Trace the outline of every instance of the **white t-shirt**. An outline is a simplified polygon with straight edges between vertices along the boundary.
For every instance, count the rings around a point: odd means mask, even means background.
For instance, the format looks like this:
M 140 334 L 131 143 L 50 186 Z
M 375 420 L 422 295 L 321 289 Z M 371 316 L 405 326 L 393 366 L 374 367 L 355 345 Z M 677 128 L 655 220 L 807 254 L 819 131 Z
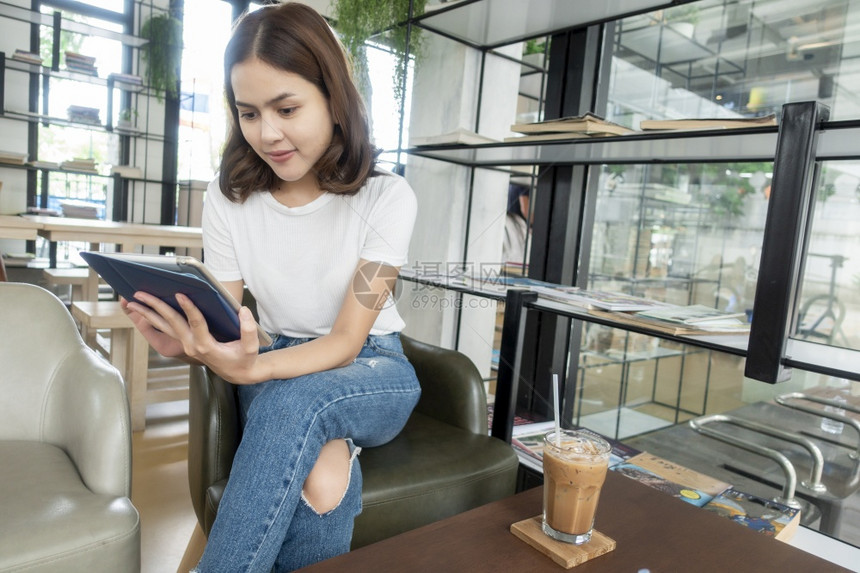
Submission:
M 403 178 L 394 174 L 384 173 L 369 179 L 359 192 L 352 196 L 325 193 L 307 205 L 291 208 L 280 203 L 267 192 L 253 192 L 244 203 L 231 203 L 221 192 L 217 178 L 208 185 L 203 212 L 203 237 L 205 264 L 220 281 L 243 280 L 257 301 L 260 325 L 268 332 L 297 337 L 317 337 L 329 333 L 338 314 L 360 259 L 398 267 L 407 262 L 409 244 L 417 211 L 417 203 L 413 190 Z M 401 331 L 405 324 L 390 299 L 375 321 L 370 334 L 386 334 Z

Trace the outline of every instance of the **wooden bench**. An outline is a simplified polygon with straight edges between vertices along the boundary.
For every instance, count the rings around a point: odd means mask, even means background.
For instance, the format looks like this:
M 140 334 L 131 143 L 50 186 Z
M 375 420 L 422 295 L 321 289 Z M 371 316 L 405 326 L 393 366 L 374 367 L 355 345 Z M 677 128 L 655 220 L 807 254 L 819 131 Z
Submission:
M 110 362 L 123 374 L 129 399 L 133 432 L 145 429 L 146 408 L 148 404 L 188 399 L 188 365 L 178 366 L 171 362 L 166 368 L 149 369 L 150 348 L 144 337 L 134 327 L 131 321 L 125 314 L 117 301 L 72 301 L 71 313 L 92 336 L 88 344 L 109 358 Z M 95 333 L 99 330 L 110 330 L 108 339 Z

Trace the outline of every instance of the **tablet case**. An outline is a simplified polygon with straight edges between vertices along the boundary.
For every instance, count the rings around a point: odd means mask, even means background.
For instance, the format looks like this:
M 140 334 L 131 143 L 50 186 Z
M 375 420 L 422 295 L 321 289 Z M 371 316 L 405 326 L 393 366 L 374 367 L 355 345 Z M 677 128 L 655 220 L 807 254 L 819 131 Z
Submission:
M 238 314 L 213 286 L 196 276 L 188 273 L 170 271 L 153 266 L 132 261 L 110 258 L 94 252 L 81 252 L 81 257 L 122 297 L 143 304 L 134 297 L 134 293 L 140 291 L 149 293 L 156 296 L 179 312 L 184 314 L 175 297 L 176 292 L 184 294 L 202 311 L 212 336 L 221 343 L 240 339 L 240 330 Z

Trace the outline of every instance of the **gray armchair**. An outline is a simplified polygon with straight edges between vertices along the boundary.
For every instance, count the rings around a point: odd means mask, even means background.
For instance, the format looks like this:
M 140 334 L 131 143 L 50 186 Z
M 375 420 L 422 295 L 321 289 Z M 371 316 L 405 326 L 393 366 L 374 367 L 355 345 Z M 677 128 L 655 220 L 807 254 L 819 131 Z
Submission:
M 140 543 L 139 514 L 129 499 L 131 480 L 131 437 L 128 403 L 121 377 L 116 370 L 85 346 L 67 309 L 57 297 L 38 286 L 16 283 L 0 283 L 0 406 L 0 571 L 112 571 L 133 572 L 140 571 Z

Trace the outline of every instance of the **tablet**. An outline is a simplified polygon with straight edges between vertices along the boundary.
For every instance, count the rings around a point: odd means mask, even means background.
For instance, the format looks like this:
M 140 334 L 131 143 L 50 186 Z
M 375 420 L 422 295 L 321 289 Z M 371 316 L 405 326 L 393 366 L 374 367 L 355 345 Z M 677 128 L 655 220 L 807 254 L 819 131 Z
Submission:
M 213 337 L 222 343 L 240 339 L 239 313 L 240 305 L 202 263 L 193 257 L 118 253 L 81 252 L 81 257 L 122 297 L 143 304 L 133 296 L 135 292 L 142 291 L 156 296 L 179 312 L 183 312 L 175 298 L 177 292 L 185 295 L 202 311 Z M 258 326 L 258 337 L 261 345 L 271 345 L 271 337 Z

